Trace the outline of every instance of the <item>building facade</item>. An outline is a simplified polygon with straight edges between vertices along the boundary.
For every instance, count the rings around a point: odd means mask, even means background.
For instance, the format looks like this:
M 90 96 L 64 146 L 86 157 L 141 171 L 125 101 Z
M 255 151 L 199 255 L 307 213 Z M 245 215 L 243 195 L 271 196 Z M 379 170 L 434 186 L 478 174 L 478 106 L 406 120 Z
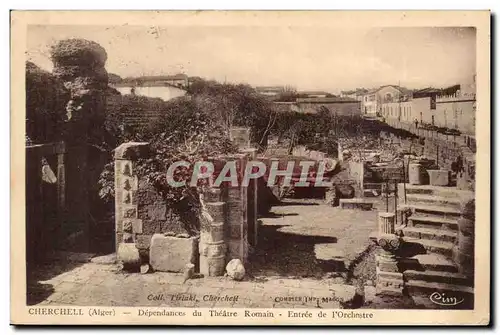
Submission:
M 110 85 L 123 95 L 130 94 L 144 96 L 152 98 L 159 98 L 165 101 L 167 101 L 177 97 L 184 96 L 187 92 L 186 90 L 188 86 L 188 77 L 185 75 L 177 75 L 173 76 L 155 76 L 125 79 Z
M 386 85 L 374 90 L 369 91 L 362 96 L 362 114 L 370 116 L 382 116 L 382 104 L 408 101 L 411 97 L 411 92 L 401 87 L 392 85 Z
M 361 102 L 363 100 L 363 96 L 369 91 L 366 89 L 358 89 L 354 90 L 346 91 L 341 91 L 340 97 L 353 99 Z

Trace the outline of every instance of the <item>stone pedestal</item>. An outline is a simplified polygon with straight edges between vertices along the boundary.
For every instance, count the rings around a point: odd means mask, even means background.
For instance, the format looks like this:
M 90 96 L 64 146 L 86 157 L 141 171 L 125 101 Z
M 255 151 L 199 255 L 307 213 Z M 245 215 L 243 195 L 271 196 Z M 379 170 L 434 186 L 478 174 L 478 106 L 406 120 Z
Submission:
M 379 234 L 394 234 L 395 232 L 395 214 L 393 213 L 385 212 L 381 212 L 379 213 L 378 214 L 378 228 Z
M 427 171 L 429 175 L 429 181 L 430 185 L 437 186 L 449 186 L 450 180 L 450 171 L 448 170 L 427 170 Z
M 408 170 L 408 174 L 409 184 L 414 185 L 420 185 L 424 184 L 424 180 L 423 176 L 424 168 L 421 164 L 417 163 L 410 163 L 409 166 Z
M 392 295 L 397 295 L 399 296 L 403 294 L 404 284 L 403 275 L 399 270 L 396 254 L 401 245 L 401 240 L 394 234 L 381 232 L 380 229 L 387 228 L 379 226 L 379 235 L 377 241 L 378 244 L 381 248 L 376 256 L 376 267 L 377 271 L 376 284 L 377 294 Z

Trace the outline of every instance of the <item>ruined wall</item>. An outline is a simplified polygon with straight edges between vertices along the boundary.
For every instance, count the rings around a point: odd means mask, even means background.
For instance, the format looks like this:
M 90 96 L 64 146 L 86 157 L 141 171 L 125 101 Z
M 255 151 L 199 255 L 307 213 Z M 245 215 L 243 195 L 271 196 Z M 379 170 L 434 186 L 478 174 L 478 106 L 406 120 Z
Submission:
M 115 231 L 117 252 L 120 243 L 134 243 L 141 256 L 142 262 L 149 262 L 149 253 L 153 234 L 164 234 L 168 232 L 192 236 L 200 234 L 200 269 L 206 275 L 210 275 L 208 263 L 222 257 L 224 261 L 223 269 L 230 259 L 238 258 L 245 264 L 248 259 L 250 245 L 255 241 L 257 232 L 257 220 L 256 181 L 252 181 L 251 187 L 230 186 L 223 184 L 220 189 L 213 188 L 202 197 L 206 209 L 212 218 L 208 224 L 195 213 L 187 208 L 174 211 L 157 191 L 138 176 L 135 170 L 135 165 L 138 158 L 147 156 L 149 149 L 149 143 L 128 142 L 121 145 L 115 151 Z M 236 160 L 239 175 L 243 176 L 246 160 L 255 158 L 256 149 L 247 149 L 240 154 L 213 159 L 216 173 L 228 160 Z M 191 229 L 194 225 L 199 229 L 195 232 Z M 252 232 L 249 236 L 249 225 Z

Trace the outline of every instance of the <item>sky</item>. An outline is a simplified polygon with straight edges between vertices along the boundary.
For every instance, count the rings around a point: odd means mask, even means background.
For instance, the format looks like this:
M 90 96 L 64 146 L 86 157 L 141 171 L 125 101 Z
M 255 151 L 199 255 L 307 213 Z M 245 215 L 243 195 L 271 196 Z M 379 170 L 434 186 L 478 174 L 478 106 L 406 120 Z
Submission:
M 70 38 L 85 38 L 101 44 L 108 52 L 107 71 L 121 76 L 160 75 L 180 73 L 223 81 L 261 86 L 290 85 L 300 90 L 324 90 L 334 93 L 359 87 L 372 88 L 388 84 L 398 84 L 410 88 L 443 87 L 471 80 L 476 70 L 476 37 L 474 28 L 412 28 L 399 28 L 341 29 L 337 27 L 293 26 L 236 26 L 232 27 L 174 26 L 149 27 L 145 26 L 75 26 L 48 25 L 28 27 L 27 59 L 47 70 L 53 68 L 48 51 L 50 45 L 61 39 Z

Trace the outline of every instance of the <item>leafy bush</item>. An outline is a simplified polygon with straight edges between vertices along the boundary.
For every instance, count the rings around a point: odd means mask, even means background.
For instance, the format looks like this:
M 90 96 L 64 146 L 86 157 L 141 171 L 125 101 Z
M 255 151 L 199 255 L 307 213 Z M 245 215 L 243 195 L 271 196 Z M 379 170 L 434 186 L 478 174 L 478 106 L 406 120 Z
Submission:
M 44 71 L 31 62 L 26 62 L 26 134 L 32 144 L 37 143 L 52 142 L 61 140 L 63 133 L 63 125 L 66 117 L 64 110 L 70 95 L 60 80 L 48 72 Z
M 115 139 L 116 146 L 125 141 L 142 141 L 150 143 L 151 156 L 137 162 L 137 173 L 159 192 L 170 205 L 171 209 L 178 209 L 179 213 L 189 211 L 197 212 L 198 206 L 198 194 L 205 186 L 202 182 L 196 187 L 172 187 L 167 183 L 166 174 L 169 166 L 175 161 L 183 160 L 191 163 L 191 169 L 177 169 L 176 180 L 186 180 L 191 177 L 194 162 L 223 154 L 233 153 L 237 150 L 228 138 L 231 126 L 250 126 L 253 143 L 263 143 L 271 125 L 272 105 L 247 85 L 223 84 L 198 78 L 193 78 L 189 87 L 189 95 L 164 102 L 163 100 L 131 95 L 108 97 L 106 128 L 110 137 Z M 141 111 L 153 111 L 159 111 L 160 117 L 156 120 L 151 120 L 146 127 L 125 126 L 124 117 L 133 113 L 140 115 Z M 107 200 L 113 199 L 114 193 L 113 165 L 109 164 L 101 176 L 100 185 L 101 189 L 100 197 Z

